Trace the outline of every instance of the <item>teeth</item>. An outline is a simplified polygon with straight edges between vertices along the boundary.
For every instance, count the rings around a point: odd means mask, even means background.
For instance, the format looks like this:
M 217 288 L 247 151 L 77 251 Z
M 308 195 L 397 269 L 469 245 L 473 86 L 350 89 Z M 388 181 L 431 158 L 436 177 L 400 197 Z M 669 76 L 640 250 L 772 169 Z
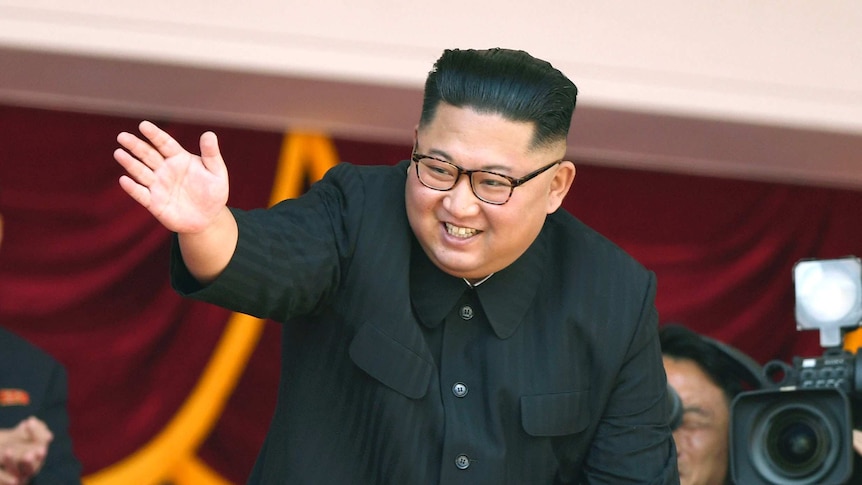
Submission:
M 449 223 L 446 223 L 446 227 L 448 234 L 457 237 L 464 238 L 471 237 L 479 232 L 475 229 L 455 226 Z

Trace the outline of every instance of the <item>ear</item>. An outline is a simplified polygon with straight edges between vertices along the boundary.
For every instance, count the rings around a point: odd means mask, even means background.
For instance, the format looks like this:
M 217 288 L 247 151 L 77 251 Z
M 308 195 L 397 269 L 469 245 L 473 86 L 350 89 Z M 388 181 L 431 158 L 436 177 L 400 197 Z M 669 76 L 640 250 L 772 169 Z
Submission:
M 412 147 L 413 152 L 415 152 L 417 147 L 418 139 L 418 134 L 419 126 L 418 124 L 414 127 L 413 142 L 413 149 Z M 412 164 L 408 164 L 408 168 L 407 169 L 409 174 L 410 169 L 412 166 Z M 412 154 L 411 152 L 411 156 L 412 158 Z
M 576 168 L 573 162 L 564 159 L 554 171 L 553 179 L 550 184 L 547 202 L 547 213 L 549 214 L 555 211 L 560 207 L 572 184 L 576 175 Z

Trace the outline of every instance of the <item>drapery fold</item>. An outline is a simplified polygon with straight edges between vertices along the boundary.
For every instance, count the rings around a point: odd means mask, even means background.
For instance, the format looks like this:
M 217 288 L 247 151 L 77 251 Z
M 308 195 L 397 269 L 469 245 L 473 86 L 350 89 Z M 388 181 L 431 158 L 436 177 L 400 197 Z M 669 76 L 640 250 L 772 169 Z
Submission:
M 0 106 L 0 209 L 6 225 L 0 257 L 0 323 L 53 353 L 69 370 L 71 424 L 76 450 L 88 475 L 116 463 L 150 441 L 173 417 L 199 378 L 231 314 L 226 310 L 179 298 L 169 287 L 167 272 L 169 233 L 120 189 L 116 180 L 123 171 L 111 158 L 118 131 L 135 131 L 139 119 Z M 862 255 L 862 230 L 859 223 L 862 192 L 620 169 L 595 165 L 584 159 L 564 207 L 623 247 L 658 276 L 658 306 L 662 322 L 676 321 L 736 346 L 760 361 L 821 354 L 816 332 L 796 332 L 793 316 L 792 265 L 801 258 Z M 198 452 L 203 462 L 231 481 L 243 483 L 265 434 L 275 401 L 279 354 L 279 326 L 267 321 L 261 339 L 217 425 Z M 273 184 L 283 133 L 156 120 L 190 150 L 197 150 L 199 134 L 208 129 L 216 130 L 231 176 L 230 204 L 244 208 L 266 206 Z M 409 156 L 411 147 L 335 139 L 340 159 L 357 163 L 394 163 Z

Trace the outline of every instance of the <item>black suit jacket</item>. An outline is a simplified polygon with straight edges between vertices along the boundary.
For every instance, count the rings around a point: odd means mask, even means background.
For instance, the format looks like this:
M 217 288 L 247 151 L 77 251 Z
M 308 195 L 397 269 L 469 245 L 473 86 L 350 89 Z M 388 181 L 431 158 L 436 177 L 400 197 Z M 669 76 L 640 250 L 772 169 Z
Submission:
M 439 320 L 458 308 L 449 308 L 466 288 L 461 281 L 441 273 L 425 288 L 412 287 L 409 277 L 425 256 L 413 254 L 414 239 L 405 213 L 404 190 L 407 162 L 391 167 L 360 167 L 341 163 L 303 197 L 283 202 L 271 210 L 235 211 L 241 234 L 232 262 L 217 280 L 203 289 L 187 274 L 175 245 L 171 274 L 177 291 L 242 312 L 285 322 L 278 407 L 249 483 L 427 484 L 648 483 L 674 483 L 678 480 L 657 331 L 654 276 L 618 248 L 562 210 L 549 217 L 539 237 L 521 258 L 476 289 L 476 294 L 464 294 L 492 325 L 463 327 L 457 322 L 442 325 Z M 425 336 L 441 328 L 441 359 L 437 362 Z M 416 292 L 438 292 L 444 307 L 429 309 Z M 465 396 L 456 396 L 454 384 L 464 381 L 472 390 Z M 452 301 L 446 299 L 449 288 L 456 288 Z M 470 336 L 455 335 L 466 328 Z
M 65 370 L 61 364 L 48 354 L 11 332 L 0 328 L 0 393 L 7 392 L 9 396 L 26 396 L 26 400 L 12 397 L 4 404 L 0 402 L 0 428 L 12 428 L 31 415 L 43 420 L 54 435 L 43 468 L 32 483 L 39 485 L 68 484 L 80 484 L 81 466 L 74 454 L 68 428 L 69 424 L 67 409 L 67 378 Z

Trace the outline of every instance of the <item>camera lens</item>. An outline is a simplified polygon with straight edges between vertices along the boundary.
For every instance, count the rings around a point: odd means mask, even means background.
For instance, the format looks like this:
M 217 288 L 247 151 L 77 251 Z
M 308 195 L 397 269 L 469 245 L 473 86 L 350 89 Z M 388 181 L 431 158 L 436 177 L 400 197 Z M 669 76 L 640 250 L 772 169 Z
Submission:
M 812 485 L 848 483 L 853 473 L 853 453 L 850 432 L 854 421 L 849 396 L 837 388 L 824 389 L 773 389 L 745 392 L 736 397 L 731 405 L 730 454 L 731 474 L 735 483 L 746 485 Z
M 775 416 L 775 420 L 766 437 L 766 452 L 776 466 L 789 476 L 804 476 L 809 474 L 820 467 L 826 454 L 828 442 L 827 433 L 822 424 L 813 416 L 803 410 L 792 409 Z
M 780 481 L 814 478 L 829 467 L 836 457 L 836 431 L 827 416 L 815 408 L 802 405 L 787 404 L 773 409 L 766 419 L 759 423 L 760 428 L 756 434 L 760 437 L 758 447 L 760 451 L 761 472 L 768 470 L 766 474 Z

